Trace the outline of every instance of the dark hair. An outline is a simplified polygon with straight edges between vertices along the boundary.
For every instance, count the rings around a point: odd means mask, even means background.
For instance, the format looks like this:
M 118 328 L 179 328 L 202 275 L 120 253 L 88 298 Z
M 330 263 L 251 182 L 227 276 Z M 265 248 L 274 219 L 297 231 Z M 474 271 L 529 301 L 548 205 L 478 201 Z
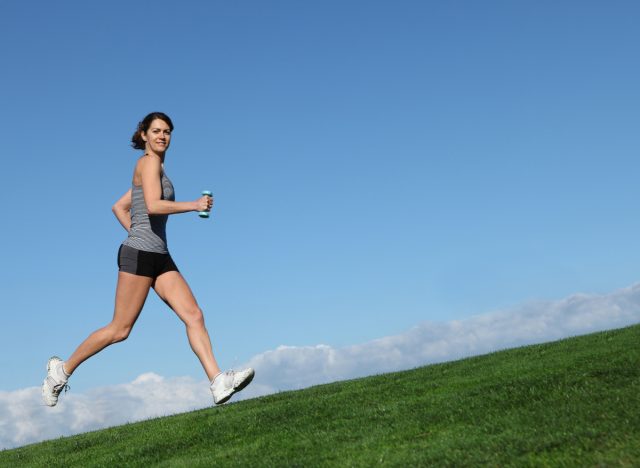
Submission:
M 170 118 L 165 114 L 161 112 L 152 112 L 146 116 L 143 120 L 138 123 L 137 129 L 133 135 L 131 139 L 131 146 L 135 149 L 144 150 L 146 147 L 145 142 L 140 134 L 147 132 L 152 122 L 156 119 L 162 120 L 169 125 L 171 131 L 173 131 L 174 127 L 172 122 Z

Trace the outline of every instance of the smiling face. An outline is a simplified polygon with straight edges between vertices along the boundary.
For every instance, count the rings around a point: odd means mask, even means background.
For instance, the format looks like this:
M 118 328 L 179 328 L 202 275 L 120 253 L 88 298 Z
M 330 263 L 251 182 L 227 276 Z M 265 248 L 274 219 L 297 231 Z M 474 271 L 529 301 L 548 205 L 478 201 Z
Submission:
M 169 147 L 171 138 L 171 128 L 163 119 L 154 119 L 151 123 L 147 131 L 141 133 L 142 138 L 145 142 L 147 152 L 151 151 L 157 154 L 164 154 Z

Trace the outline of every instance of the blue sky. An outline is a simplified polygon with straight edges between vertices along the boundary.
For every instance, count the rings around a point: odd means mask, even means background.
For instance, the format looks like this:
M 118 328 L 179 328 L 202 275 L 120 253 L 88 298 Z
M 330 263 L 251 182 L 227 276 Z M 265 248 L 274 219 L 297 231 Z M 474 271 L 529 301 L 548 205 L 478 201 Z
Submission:
M 194 200 L 202 189 L 212 189 L 217 200 L 212 218 L 205 221 L 193 213 L 173 216 L 168 225 L 170 250 L 203 308 L 219 362 L 227 368 L 282 345 L 343 347 L 397 334 L 425 321 L 449 322 L 535 300 L 552 300 L 578 293 L 603 294 L 639 281 L 638 159 L 640 6 L 636 2 L 552 1 L 530 2 L 333 1 L 319 2 L 113 2 L 91 5 L 79 1 L 53 2 L 3 2 L 0 6 L 0 117 L 4 212 L 0 241 L 4 251 L 1 285 L 0 362 L 12 375 L 0 381 L 2 392 L 39 385 L 49 355 L 68 356 L 89 333 L 111 321 L 116 275 L 116 252 L 125 235 L 109 208 L 128 187 L 137 153 L 127 146 L 137 121 L 150 111 L 166 111 L 177 125 L 165 166 L 180 200 Z M 75 391 L 131 381 L 144 372 L 200 378 L 204 375 L 188 345 L 182 324 L 155 296 L 149 300 L 129 339 L 102 352 L 81 366 L 70 383 Z

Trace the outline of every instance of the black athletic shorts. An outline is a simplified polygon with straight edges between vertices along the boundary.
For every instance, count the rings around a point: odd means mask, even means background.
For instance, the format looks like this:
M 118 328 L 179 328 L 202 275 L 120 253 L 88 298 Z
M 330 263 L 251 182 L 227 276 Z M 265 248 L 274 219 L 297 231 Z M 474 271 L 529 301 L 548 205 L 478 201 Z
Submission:
M 169 254 L 158 253 L 139 250 L 123 244 L 119 247 L 118 256 L 118 263 L 119 271 L 130 273 L 141 276 L 155 278 L 166 272 L 173 271 L 179 271 L 173 260 Z

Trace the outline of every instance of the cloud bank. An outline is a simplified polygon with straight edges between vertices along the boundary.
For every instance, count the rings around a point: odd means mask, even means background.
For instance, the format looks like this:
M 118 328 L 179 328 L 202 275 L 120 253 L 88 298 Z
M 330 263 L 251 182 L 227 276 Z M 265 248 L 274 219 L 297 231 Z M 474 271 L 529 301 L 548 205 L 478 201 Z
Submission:
M 531 302 L 515 308 L 442 323 L 424 322 L 403 333 L 344 348 L 335 348 L 325 345 L 298 347 L 284 346 L 255 356 L 246 364 L 256 369 L 256 377 L 253 383 L 235 399 L 243 399 L 340 380 L 412 368 L 432 363 L 448 361 L 507 348 L 548 341 L 603 330 L 622 327 L 640 322 L 640 284 L 605 295 L 578 294 L 559 301 Z M 206 380 L 198 381 L 189 377 L 165 378 L 153 373 L 145 373 L 130 383 L 94 389 L 84 394 L 69 393 L 61 396 L 61 403 L 52 409 L 42 405 L 38 386 L 10 392 L 0 392 L 0 450 L 39 441 L 210 406 L 211 398 Z
M 404 333 L 375 340 L 366 343 L 338 349 L 323 345 L 300 347 L 283 346 L 253 357 L 248 364 L 257 370 L 255 382 L 246 391 L 245 397 L 254 396 L 379 373 L 408 369 L 428 364 L 453 360 L 503 349 L 544 342 L 592 332 L 623 327 L 640 322 L 640 284 L 605 295 L 577 294 L 562 300 L 532 302 L 510 309 L 442 323 L 423 322 Z
M 78 394 L 71 391 L 61 395 L 59 404 L 51 409 L 42 403 L 40 387 L 34 387 L 8 392 L 0 392 L 0 449 L 9 448 L 43 440 L 95 430 L 141 420 L 183 412 L 207 406 L 212 401 L 206 382 L 199 382 L 189 377 L 165 378 L 153 373 L 144 373 L 129 383 L 92 389 L 84 394 Z

